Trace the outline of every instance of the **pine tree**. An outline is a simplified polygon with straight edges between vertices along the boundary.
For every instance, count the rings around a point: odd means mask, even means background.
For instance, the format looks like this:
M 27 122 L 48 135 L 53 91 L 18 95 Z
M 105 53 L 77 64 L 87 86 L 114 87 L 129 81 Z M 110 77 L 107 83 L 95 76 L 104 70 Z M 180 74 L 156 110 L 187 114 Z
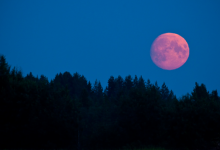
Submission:
M 138 88 L 138 84 L 139 86 L 137 75 L 135 75 L 134 81 L 133 81 L 135 89 L 136 88 Z
M 92 90 L 92 86 L 90 80 L 87 85 L 87 90 L 89 94 L 90 94 Z
M 192 94 L 192 98 L 196 100 L 196 101 L 199 100 L 208 100 L 209 97 L 209 93 L 206 88 L 204 84 L 201 84 L 200 87 L 196 81 L 195 83 L 195 88 L 193 90 Z
M 110 97 L 114 95 L 115 93 L 115 88 L 116 86 L 115 81 L 113 76 L 110 76 L 109 80 L 108 81 L 107 93 L 108 97 Z
M 6 86 L 8 84 L 9 80 L 10 67 L 6 61 L 5 56 L 1 55 L 3 56 L 0 56 L 0 84 L 1 82 L 0 86 Z
M 170 93 L 166 85 L 165 86 L 165 81 L 162 85 L 161 89 L 160 90 L 162 99 L 165 100 L 167 100 L 169 96 L 169 92 Z
M 141 75 L 138 81 L 138 84 L 139 88 L 144 89 L 145 89 L 145 82 L 142 76 Z
M 96 80 L 93 88 L 94 93 L 99 100 L 102 99 L 103 95 L 103 89 L 99 80 L 99 83 L 96 78 Z
M 125 89 L 129 91 L 134 85 L 134 83 L 133 83 L 131 75 L 129 75 L 125 77 L 124 86 Z
M 148 78 L 146 88 L 149 89 L 153 86 L 152 85 L 149 79 Z

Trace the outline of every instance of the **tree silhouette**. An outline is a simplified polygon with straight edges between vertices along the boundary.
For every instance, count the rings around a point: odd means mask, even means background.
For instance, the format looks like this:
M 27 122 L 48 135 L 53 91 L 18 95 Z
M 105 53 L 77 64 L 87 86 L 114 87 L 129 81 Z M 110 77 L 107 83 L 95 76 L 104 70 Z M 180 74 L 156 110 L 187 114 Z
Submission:
M 120 75 L 116 78 L 110 76 L 107 87 L 103 90 L 100 81 L 96 80 L 93 87 L 90 81 L 88 83 L 84 76 L 77 73 L 77 72 L 72 75 L 68 72 L 56 74 L 54 79 L 50 81 L 43 75 L 35 77 L 31 72 L 24 77 L 22 76 L 22 72 L 16 69 L 15 67 L 11 70 L 4 56 L 0 56 L 0 116 L 1 120 L 0 129 L 1 149 L 31 149 L 35 148 L 40 149 L 90 149 L 139 148 L 151 146 L 157 146 L 175 150 L 186 149 L 210 149 L 217 146 L 220 141 L 220 98 L 216 90 L 209 93 L 204 84 L 199 85 L 196 81 L 193 91 L 183 96 L 178 100 L 172 90 L 169 90 L 164 82 L 160 88 L 157 83 L 151 84 L 149 79 L 145 82 L 142 76 L 138 78 L 135 74 L 134 81 L 130 74 L 123 79 Z

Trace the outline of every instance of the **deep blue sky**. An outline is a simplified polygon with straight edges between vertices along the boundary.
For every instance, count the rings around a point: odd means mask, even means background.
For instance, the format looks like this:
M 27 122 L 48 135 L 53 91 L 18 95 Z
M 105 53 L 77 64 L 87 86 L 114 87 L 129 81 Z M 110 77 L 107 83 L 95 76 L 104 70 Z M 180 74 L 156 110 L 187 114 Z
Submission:
M 36 76 L 45 75 L 49 80 L 53 79 L 57 73 L 68 71 L 72 74 L 76 72 L 87 77 L 85 78 L 93 84 L 97 78 L 105 89 L 107 82 L 110 76 L 118 77 L 119 74 L 124 78 L 128 75 L 140 77 L 142 75 L 145 80 L 149 79 L 154 84 L 156 80 L 160 87 L 164 81 L 169 89 L 174 91 L 178 98 L 187 93 L 191 93 L 195 86 L 195 82 L 204 83 L 210 92 L 217 89 L 220 93 L 220 50 L 219 46 L 220 36 L 220 1 L 216 0 L 186 0 L 182 1 L 176 0 L 141 0 L 137 1 L 123 0 L 87 0 L 89 1 L 82 0 L 78 1 L 74 0 L 68 1 L 46 0 L 24 0 L 20 1 L 14 0 L 0 0 L 0 54 L 6 55 L 6 60 L 10 65 L 22 70 L 24 76 L 31 72 Z M 182 67 L 171 71 L 162 69 L 156 66 L 152 61 L 150 55 L 150 50 L 152 43 L 157 36 L 167 32 L 177 33 L 183 37 L 188 43 L 190 50 L 190 54 L 188 60 Z

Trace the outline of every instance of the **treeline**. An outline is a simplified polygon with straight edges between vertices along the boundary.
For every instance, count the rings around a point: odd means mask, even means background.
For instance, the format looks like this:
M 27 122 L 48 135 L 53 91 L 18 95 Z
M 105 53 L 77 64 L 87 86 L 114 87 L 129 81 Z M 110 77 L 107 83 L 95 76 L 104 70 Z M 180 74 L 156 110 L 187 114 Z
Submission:
M 25 77 L 22 76 L 22 72 L 15 68 L 11 69 L 4 56 L 0 56 L 0 63 L 0 148 L 22 148 L 26 149 L 37 148 L 42 149 L 53 148 L 76 149 L 81 150 L 116 148 L 135 148 L 153 146 L 158 146 L 171 149 L 182 149 L 186 148 L 191 149 L 199 148 L 204 149 L 215 146 L 220 140 L 220 98 L 215 90 L 209 93 L 204 84 L 198 85 L 197 82 L 191 94 L 187 94 L 178 100 L 172 91 L 164 84 L 160 88 L 157 83 L 153 84 L 148 79 L 146 83 L 142 76 L 133 78 L 129 75 L 123 79 L 120 75 L 115 79 L 112 75 L 108 81 L 108 85 L 104 90 L 100 83 L 96 80 L 93 86 L 84 76 L 77 73 L 72 75 L 68 72 L 57 74 L 53 80 L 49 81 L 45 76 L 35 77 L 30 73 Z

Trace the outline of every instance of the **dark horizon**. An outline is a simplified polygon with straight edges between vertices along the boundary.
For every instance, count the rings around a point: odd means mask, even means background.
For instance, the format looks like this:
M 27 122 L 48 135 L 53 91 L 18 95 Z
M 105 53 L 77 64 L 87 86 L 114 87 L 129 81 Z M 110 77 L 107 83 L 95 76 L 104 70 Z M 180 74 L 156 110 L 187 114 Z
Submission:
M 111 76 L 108 81 L 108 85 L 103 94 L 103 89 L 100 82 L 96 81 L 93 87 L 84 76 L 76 73 L 72 75 L 68 72 L 57 74 L 54 80 L 49 82 L 47 78 L 42 75 L 38 78 L 34 77 L 31 73 L 24 77 L 21 72 L 15 68 L 11 69 L 4 56 L 0 56 L 0 117 L 2 122 L 0 126 L 1 149 L 71 149 L 84 150 L 111 149 L 123 149 L 123 150 L 143 148 L 150 150 L 149 147 L 161 147 L 167 150 L 189 150 L 220 149 L 220 132 L 219 128 L 220 100 L 217 91 L 208 92 L 205 85 L 196 83 L 191 94 L 183 96 L 179 102 L 173 92 L 164 84 L 160 87 L 156 84 L 149 83 L 149 79 L 145 85 L 143 77 L 133 79 L 130 75 L 124 79 L 121 77 L 115 78 Z
M 55 75 L 55 77 L 50 80 L 49 81 L 48 77 L 42 74 L 39 76 L 34 76 L 32 72 L 30 72 L 26 75 L 23 74 L 22 69 L 14 66 L 13 68 L 8 61 L 7 63 L 7 59 L 6 58 L 6 62 L 9 66 L 10 68 L 10 73 L 14 69 L 19 72 L 20 72 L 23 78 L 28 78 L 26 77 L 31 76 L 35 78 L 40 80 L 42 77 L 47 79 L 49 83 L 50 83 L 56 79 L 56 77 L 62 75 L 62 76 L 67 73 L 67 74 L 71 74 L 72 76 L 75 76 L 76 74 L 82 77 L 85 77 L 86 82 L 87 80 L 87 85 L 89 83 L 91 83 L 91 88 L 95 88 L 96 81 L 97 82 L 101 84 L 103 94 L 105 93 L 105 90 L 107 90 L 109 86 L 109 84 L 108 82 L 112 77 L 117 80 L 117 79 L 122 77 L 123 82 L 125 82 L 125 79 L 129 77 L 131 77 L 131 81 L 134 82 L 136 76 L 138 80 L 139 79 L 142 78 L 144 80 L 145 86 L 146 88 L 149 81 L 150 81 L 150 84 L 155 85 L 157 85 L 160 91 L 162 88 L 163 84 L 165 84 L 168 89 L 168 90 L 173 92 L 174 96 L 176 96 L 177 100 L 181 100 L 186 96 L 192 96 L 193 89 L 192 91 L 182 95 L 183 96 L 177 97 L 175 93 L 175 92 L 168 87 L 165 82 L 160 86 L 157 81 L 153 83 L 152 81 L 151 83 L 150 79 L 144 79 L 143 76 L 138 77 L 136 74 L 133 78 L 131 75 L 124 76 L 126 77 L 124 78 L 121 76 L 120 75 L 116 77 L 112 76 L 111 75 L 107 81 L 107 86 L 103 87 L 102 83 L 99 81 L 101 80 L 96 79 L 94 83 L 93 83 L 87 79 L 84 75 L 77 72 L 76 72 L 72 74 L 71 73 L 67 71 L 66 71 L 63 73 L 60 72 Z M 218 91 L 217 90 L 212 90 L 212 91 L 208 91 L 209 94 L 213 94 L 211 93 L 214 91 L 216 91 L 218 95 Z M 197 84 L 199 85 L 201 85 L 197 82 L 196 81 L 193 88 L 195 88 Z M 0 54 L 1 57 L 2 55 L 5 59 L 5 55 Z M 203 83 L 200 84 L 203 85 L 207 88 L 205 84 Z

